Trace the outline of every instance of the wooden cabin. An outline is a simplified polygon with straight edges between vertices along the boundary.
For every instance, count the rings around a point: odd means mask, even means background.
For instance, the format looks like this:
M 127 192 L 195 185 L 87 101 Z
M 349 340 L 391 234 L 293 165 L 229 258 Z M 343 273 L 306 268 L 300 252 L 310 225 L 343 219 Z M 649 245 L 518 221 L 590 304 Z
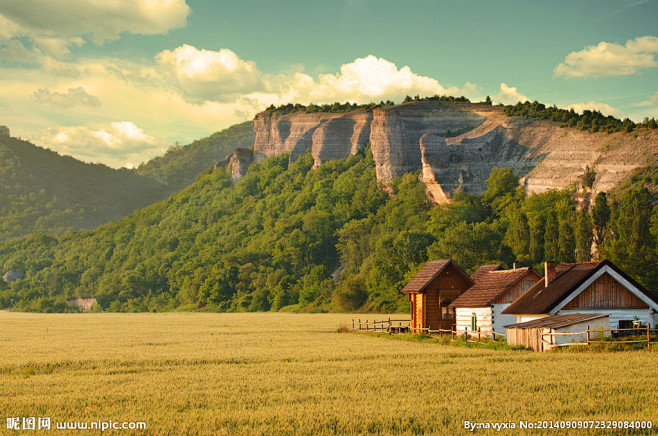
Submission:
M 516 322 L 516 317 L 512 315 L 502 315 L 502 311 L 539 281 L 543 278 L 531 268 L 517 268 L 506 271 L 501 264 L 493 264 L 480 267 L 470 276 L 475 284 L 450 304 L 450 308 L 455 310 L 456 331 L 478 331 L 487 336 L 493 336 L 493 332 L 504 334 L 505 330 L 504 326 Z
M 508 315 L 517 315 L 517 323 L 558 315 L 595 313 L 609 315 L 609 321 L 612 328 L 631 328 L 633 320 L 638 320 L 645 324 L 656 326 L 658 307 L 658 297 L 651 293 L 608 260 L 597 262 L 558 264 L 550 262 L 545 263 L 545 278 L 537 283 L 501 313 Z
M 473 280 L 457 265 L 452 260 L 435 260 L 427 263 L 400 292 L 407 294 L 410 302 L 411 318 L 411 332 L 423 332 L 416 329 L 428 329 L 435 330 L 444 329 L 448 330 L 453 328 L 455 318 L 453 309 L 448 308 L 453 301 L 474 284 Z

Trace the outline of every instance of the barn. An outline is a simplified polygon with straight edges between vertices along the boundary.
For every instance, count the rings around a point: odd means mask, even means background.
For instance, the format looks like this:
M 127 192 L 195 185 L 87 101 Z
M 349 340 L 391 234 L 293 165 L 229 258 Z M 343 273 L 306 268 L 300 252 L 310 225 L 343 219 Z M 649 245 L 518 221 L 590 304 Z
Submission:
M 411 316 L 411 332 L 417 332 L 421 329 L 439 330 L 440 329 L 449 330 L 453 328 L 454 320 L 454 310 L 449 308 L 450 304 L 465 291 L 474 284 L 473 280 L 457 265 L 450 259 L 429 261 L 409 282 L 400 292 L 407 294 L 410 302 Z
M 582 314 L 605 314 L 609 316 L 609 321 L 612 328 L 631 328 L 634 320 L 638 320 L 645 324 L 655 326 L 658 309 L 658 297 L 651 293 L 608 260 L 598 262 L 576 263 L 562 263 L 556 266 L 553 262 L 545 262 L 545 279 L 538 282 L 503 311 L 503 315 L 516 315 L 518 323 L 555 315 Z
M 561 344 L 584 343 L 588 340 L 586 330 L 610 330 L 609 314 L 587 313 L 585 314 L 577 314 L 557 315 L 505 326 L 507 333 L 507 345 L 522 345 L 535 351 L 547 351 L 557 347 Z
M 480 331 L 482 335 L 491 336 L 493 332 L 504 334 L 505 330 L 504 325 L 514 323 L 517 318 L 513 315 L 502 315 L 501 312 L 542 278 L 539 274 L 531 268 L 516 268 L 506 271 L 501 264 L 493 264 L 480 267 L 470 277 L 475 282 L 473 286 L 452 302 L 449 308 L 455 310 L 456 320 L 456 331 Z

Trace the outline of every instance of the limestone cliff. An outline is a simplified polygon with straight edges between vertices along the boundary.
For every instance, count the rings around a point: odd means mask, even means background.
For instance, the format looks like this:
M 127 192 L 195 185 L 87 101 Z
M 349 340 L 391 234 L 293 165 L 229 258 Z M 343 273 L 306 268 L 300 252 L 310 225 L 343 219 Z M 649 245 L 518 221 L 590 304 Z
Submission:
M 292 163 L 310 148 L 317 167 L 328 160 L 343 158 L 359 152 L 370 140 L 378 179 L 387 182 L 406 173 L 421 170 L 420 178 L 428 186 L 428 192 L 436 202 L 446 202 L 457 188 L 470 193 L 481 193 L 487 188 L 485 183 L 494 167 L 512 168 L 521 178 L 521 182 L 528 192 L 541 192 L 554 188 L 563 188 L 579 181 L 588 167 L 596 171 L 593 192 L 611 190 L 636 168 L 658 163 L 658 131 L 641 130 L 630 133 L 590 133 L 562 127 L 547 121 L 536 121 L 506 116 L 501 108 L 478 104 L 434 101 L 416 101 L 395 106 L 375 109 L 371 112 L 360 110 L 347 113 L 301 113 L 283 114 L 267 110 L 255 116 L 254 125 L 256 137 L 252 156 L 234 155 L 227 164 L 234 179 L 238 179 L 251 161 L 287 152 Z

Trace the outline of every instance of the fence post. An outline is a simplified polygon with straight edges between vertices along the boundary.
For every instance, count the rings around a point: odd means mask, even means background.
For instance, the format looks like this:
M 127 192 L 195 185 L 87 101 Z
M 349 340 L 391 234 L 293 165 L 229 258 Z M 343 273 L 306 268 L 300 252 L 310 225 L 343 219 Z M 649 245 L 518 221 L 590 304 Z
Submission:
M 478 344 L 481 340 L 481 336 L 480 331 L 481 333 L 481 327 L 478 327 Z
M 588 325 L 587 327 L 587 331 L 586 329 L 587 335 L 587 344 L 589 347 L 590 343 L 590 330 Z
M 362 320 L 358 319 L 359 331 L 361 331 L 361 321 Z
M 368 320 L 368 319 L 365 320 L 366 330 L 367 331 L 369 331 L 369 327 Z
M 650 324 L 651 323 L 647 322 L 647 346 L 649 351 L 651 346 L 650 337 Z
M 354 319 L 352 319 L 352 330 L 354 330 L 355 324 Z

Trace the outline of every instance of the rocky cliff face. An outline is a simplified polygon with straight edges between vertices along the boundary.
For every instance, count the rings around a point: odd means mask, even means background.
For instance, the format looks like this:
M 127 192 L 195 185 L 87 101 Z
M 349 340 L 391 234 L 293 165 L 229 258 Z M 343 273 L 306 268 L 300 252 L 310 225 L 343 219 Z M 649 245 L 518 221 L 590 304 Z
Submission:
M 446 202 L 457 188 L 470 193 L 483 193 L 492 167 L 509 167 L 521 176 L 521 182 L 528 192 L 541 192 L 555 188 L 563 188 L 579 181 L 588 167 L 597 172 L 593 191 L 607 191 L 617 185 L 636 168 L 658 163 L 658 131 L 607 134 L 585 132 L 560 127 L 550 122 L 507 117 L 500 108 L 477 104 L 430 101 L 419 101 L 367 112 L 362 110 L 341 114 L 317 113 L 278 114 L 275 110 L 258 114 L 254 121 L 256 138 L 252 156 L 233 156 L 227 164 L 234 179 L 238 179 L 251 161 L 287 152 L 292 163 L 310 148 L 317 166 L 329 160 L 343 158 L 362 150 L 370 140 L 379 179 L 387 182 L 406 173 L 421 170 L 420 178 L 428 186 L 428 192 L 436 202 Z
M 372 113 L 361 111 L 356 111 L 345 114 L 311 113 L 279 115 L 275 112 L 267 111 L 257 115 L 254 120 L 254 128 L 256 132 L 254 151 L 268 157 L 284 153 L 290 153 L 290 161 L 293 162 L 305 153 L 307 149 L 311 149 L 315 162 L 315 166 L 320 165 L 328 160 L 344 158 L 365 148 L 370 136 L 370 125 L 372 118 Z

